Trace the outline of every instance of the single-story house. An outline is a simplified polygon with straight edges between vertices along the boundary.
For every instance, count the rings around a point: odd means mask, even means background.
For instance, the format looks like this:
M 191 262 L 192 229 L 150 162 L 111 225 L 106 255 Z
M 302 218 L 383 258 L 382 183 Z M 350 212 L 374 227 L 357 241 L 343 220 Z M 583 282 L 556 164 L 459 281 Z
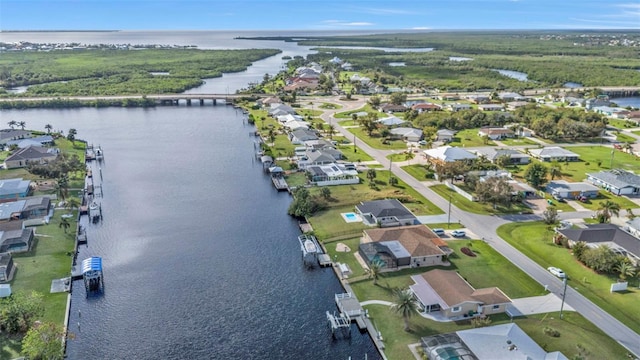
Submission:
M 294 130 L 289 133 L 289 139 L 292 144 L 298 145 L 302 145 L 306 141 L 319 139 L 317 134 L 314 130 L 308 129 L 301 128 Z
M 513 92 L 501 92 L 497 94 L 501 101 L 506 102 L 517 101 L 526 99 L 525 97 L 517 93 Z
M 451 319 L 503 313 L 507 310 L 507 306 L 511 303 L 511 299 L 497 287 L 478 289 L 473 288 L 458 272 L 438 269 L 434 269 L 418 275 L 410 276 L 414 283 L 410 288 L 418 302 L 421 312 L 428 313 L 437 311 L 446 317 Z
M 452 104 L 449 104 L 445 107 L 448 107 L 446 108 L 453 112 L 456 112 L 464 110 L 469 110 L 472 108 L 471 105 L 467 104 L 456 103 Z
M 438 111 L 442 110 L 442 106 L 437 104 L 429 103 L 419 103 L 411 106 L 411 109 L 419 112 L 420 113 L 425 112 Z
M 533 157 L 537 158 L 542 161 L 547 162 L 560 161 L 558 162 L 573 161 L 579 161 L 580 155 L 560 147 L 544 147 L 540 148 L 530 149 L 529 152 Z
M 456 132 L 456 131 L 451 130 L 447 129 L 441 129 L 436 131 L 436 141 L 440 141 L 446 143 L 451 142 L 455 136 Z
M 33 137 L 15 140 L 11 140 L 6 143 L 7 146 L 10 146 L 14 144 L 18 146 L 18 148 L 25 148 L 32 145 L 35 146 L 43 146 L 53 144 L 54 141 L 52 135 L 43 135 L 41 136 Z
M 555 197 L 558 197 L 564 199 L 576 199 L 580 197 L 593 198 L 598 197 L 599 188 L 589 183 L 583 182 L 568 182 L 564 180 L 553 180 L 548 183 L 545 191 Z
M 442 146 L 434 149 L 428 149 L 423 151 L 428 161 L 434 164 L 447 162 L 451 162 L 463 160 L 470 160 L 475 159 L 478 157 L 470 152 L 464 149 L 457 147 L 446 146 Z
M 16 201 L 7 202 L 3 203 L 0 203 L 0 222 L 10 221 L 15 220 L 20 220 L 21 218 L 22 212 L 25 206 L 26 202 L 25 200 L 18 200 Z
M 500 140 L 506 138 L 512 138 L 516 135 L 513 130 L 508 128 L 492 127 L 484 127 L 479 129 L 478 136 L 482 137 L 486 136 L 492 140 Z
M 262 98 L 264 99 L 259 99 L 256 101 L 258 105 L 270 107 L 270 104 L 279 103 L 281 103 L 282 102 L 280 98 L 276 96 L 270 96 L 272 97 Z
M 504 109 L 504 105 L 500 104 L 480 104 L 482 105 L 478 105 L 478 109 L 482 111 L 503 111 Z
M 359 247 L 359 253 L 368 265 L 374 262 L 381 262 L 386 269 L 399 269 L 409 267 L 437 266 L 448 265 L 446 258 L 447 253 L 439 246 L 442 240 L 425 225 L 414 225 L 389 228 L 380 228 L 364 230 Z
M 473 151 L 479 156 L 484 156 L 485 158 L 493 163 L 495 163 L 497 159 L 504 156 L 508 156 L 511 164 L 528 164 L 530 161 L 530 156 L 514 149 L 503 148 L 487 147 L 479 148 Z
M 640 176 L 628 171 L 620 169 L 609 170 L 596 173 L 588 173 L 586 180 L 597 186 L 598 186 L 617 195 L 635 195 L 640 193 Z
M 304 117 L 303 117 L 299 115 L 291 114 L 287 114 L 285 115 L 281 115 L 277 116 L 277 121 L 283 124 L 284 124 L 290 121 L 304 121 Z
M 614 253 L 626 256 L 635 266 L 640 265 L 640 239 L 625 231 L 616 225 L 612 224 L 588 224 L 586 228 L 572 229 L 559 229 L 555 231 L 566 238 L 570 247 L 574 245 L 578 242 L 584 242 L 590 247 L 597 247 L 603 245 L 608 246 Z
M 296 113 L 294 109 L 290 106 L 286 104 L 280 103 L 271 103 L 268 112 L 268 114 L 274 117 L 281 116 L 281 115 L 294 114 Z
M 526 101 L 513 101 L 507 103 L 507 110 L 513 111 L 519 108 L 527 106 L 530 103 Z
M 391 137 L 398 138 L 407 141 L 412 142 L 416 142 L 421 140 L 423 136 L 423 132 L 419 129 L 403 127 L 398 127 L 400 128 L 395 128 L 390 130 Z
M 32 137 L 31 136 L 31 132 L 26 130 L 16 129 L 1 129 L 0 132 L 0 144 L 7 144 L 9 141 L 23 139 Z
M 318 186 L 340 185 L 349 184 L 357 184 L 361 181 L 356 170 L 347 170 L 334 163 L 327 165 L 312 165 L 306 167 L 306 171 L 309 178 L 310 182 Z
M 408 209 L 397 199 L 383 199 L 381 200 L 377 200 L 362 202 L 355 206 L 355 210 L 362 218 L 364 223 L 370 226 L 375 226 L 388 227 L 420 224 L 419 222 L 413 213 Z
M 336 149 L 334 143 L 328 140 L 324 139 L 316 139 L 314 140 L 308 140 L 304 142 L 304 146 L 309 149 L 315 149 L 320 150 L 328 148 Z
M 446 334 L 438 334 L 422 338 L 421 342 L 424 353 L 431 360 L 463 359 L 468 360 L 513 360 L 517 359 L 544 360 L 570 360 L 559 351 L 547 352 L 530 337 L 515 323 L 507 323 L 498 325 L 468 329 Z
M 30 228 L 16 230 L 0 231 L 0 253 L 9 252 L 14 253 L 30 251 L 33 243 L 34 235 L 34 230 Z
M 470 96 L 466 96 L 466 99 L 475 104 L 488 104 L 491 100 L 489 95 L 468 95 Z
M 11 253 L 0 253 L 0 282 L 8 282 L 12 279 L 15 267 L 13 261 Z
M 22 198 L 28 196 L 30 189 L 31 180 L 24 180 L 21 178 L 14 178 L 12 179 L 8 179 L 0 180 L 0 199 L 9 199 Z
M 6 169 L 26 167 L 30 163 L 43 163 L 56 158 L 59 151 L 54 148 L 47 148 L 39 146 L 28 146 L 30 147 L 23 148 L 16 151 L 11 155 L 5 159 L 4 165 Z
M 323 150 L 307 149 L 304 156 L 298 161 L 298 167 L 302 169 L 306 169 L 306 167 L 313 165 L 327 165 L 332 164 L 336 162 L 336 157 L 342 157 L 342 153 L 337 150 L 329 151 L 331 150 Z
M 439 100 L 448 101 L 453 101 L 460 100 L 461 98 L 459 94 L 455 93 L 441 93 L 437 95 L 437 97 Z
M 379 110 L 382 112 L 387 113 L 399 112 L 403 112 L 407 110 L 407 106 L 400 104 L 393 104 L 387 103 L 389 104 L 384 104 L 380 106 Z
M 507 182 L 510 186 L 514 193 L 515 194 L 520 194 L 525 198 L 537 197 L 537 193 L 536 189 L 529 185 L 525 183 L 514 180 L 507 180 Z
M 407 123 L 407 121 L 398 118 L 394 116 L 389 116 L 391 117 L 388 117 L 377 120 L 377 122 L 383 125 L 391 127 L 396 126 Z

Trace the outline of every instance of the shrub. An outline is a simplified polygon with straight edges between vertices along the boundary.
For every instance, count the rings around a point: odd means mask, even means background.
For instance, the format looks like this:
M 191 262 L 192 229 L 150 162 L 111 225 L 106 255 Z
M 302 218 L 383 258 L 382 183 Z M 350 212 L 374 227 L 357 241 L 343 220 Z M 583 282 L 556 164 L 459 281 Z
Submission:
M 461 250 L 464 254 L 471 257 L 475 257 L 477 256 L 472 250 L 467 247 L 462 247 Z
M 553 328 L 549 327 L 545 327 L 543 330 L 544 334 L 549 336 L 552 337 L 560 337 L 560 332 L 557 330 Z

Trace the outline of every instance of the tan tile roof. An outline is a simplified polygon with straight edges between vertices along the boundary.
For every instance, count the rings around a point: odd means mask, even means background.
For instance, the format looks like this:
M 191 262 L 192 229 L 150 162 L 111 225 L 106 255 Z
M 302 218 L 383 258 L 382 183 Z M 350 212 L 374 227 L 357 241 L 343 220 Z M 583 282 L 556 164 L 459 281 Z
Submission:
M 364 230 L 365 234 L 374 242 L 393 241 L 397 241 L 414 257 L 440 255 L 445 253 L 431 240 L 440 238 L 424 225 L 407 226 L 388 228 L 383 228 Z
M 476 302 L 487 305 L 506 303 L 512 302 L 501 290 L 495 287 L 476 290 L 460 276 L 457 272 L 437 269 L 422 273 L 422 276 L 446 304 L 452 307 L 465 302 Z

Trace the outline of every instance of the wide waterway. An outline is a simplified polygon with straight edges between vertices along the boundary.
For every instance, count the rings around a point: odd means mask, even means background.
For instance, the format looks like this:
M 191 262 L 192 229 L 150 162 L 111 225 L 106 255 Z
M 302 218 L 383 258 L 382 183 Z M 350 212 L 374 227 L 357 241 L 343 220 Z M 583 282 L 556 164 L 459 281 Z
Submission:
M 105 162 L 101 164 L 104 197 L 100 199 L 105 217 L 101 223 L 88 225 L 89 244 L 80 248 L 79 261 L 90 256 L 103 256 L 106 290 L 103 296 L 86 298 L 81 282 L 75 282 L 69 328 L 76 336 L 68 344 L 69 359 L 348 359 L 375 359 L 379 356 L 367 334 L 361 334 L 353 324 L 351 339 L 333 340 L 326 322 L 325 311 L 335 311 L 334 294 L 343 291 L 331 268 L 307 270 L 303 265 L 297 237 L 299 233 L 297 222 L 285 214 L 291 198 L 288 194 L 276 192 L 254 157 L 254 139 L 248 135 L 253 128 L 246 124 L 242 113 L 230 107 L 208 105 L 133 109 L 117 108 L 97 109 L 0 111 L 1 121 L 25 121 L 28 128 L 43 129 L 46 123 L 66 132 L 75 127 L 79 136 L 105 149 Z M 279 69 L 282 60 L 278 57 L 266 60 L 247 72 L 210 80 L 204 92 L 214 89 L 232 91 Z M 148 43 L 164 43 L 158 38 Z

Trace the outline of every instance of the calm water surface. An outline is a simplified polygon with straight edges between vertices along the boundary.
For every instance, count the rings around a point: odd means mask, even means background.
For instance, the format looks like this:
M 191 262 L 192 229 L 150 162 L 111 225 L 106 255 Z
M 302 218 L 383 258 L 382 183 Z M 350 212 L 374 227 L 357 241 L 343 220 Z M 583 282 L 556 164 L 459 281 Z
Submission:
M 254 158 L 254 141 L 241 113 L 230 107 L 196 106 L 147 109 L 98 109 L 1 111 L 0 121 L 25 121 L 30 129 L 43 129 L 46 123 L 60 130 L 77 129 L 79 137 L 103 146 L 106 161 L 94 167 L 103 173 L 103 222 L 88 225 L 89 245 L 80 248 L 79 261 L 90 256 L 103 256 L 106 290 L 104 296 L 86 299 L 80 282 L 75 282 L 69 328 L 77 335 L 68 345 L 69 359 L 348 359 L 378 359 L 379 355 L 367 334 L 361 334 L 353 324 L 351 340 L 333 340 L 326 323 L 325 311 L 336 311 L 333 295 L 343 291 L 331 269 L 304 269 L 297 240 L 298 224 L 285 213 L 291 200 L 289 194 L 276 192 Z M 217 32 L 171 33 L 145 32 L 119 32 L 115 33 L 39 33 L 1 34 L 2 41 L 64 42 L 198 45 L 202 48 L 239 48 L 256 47 L 281 48 L 283 53 L 257 63 L 245 72 L 208 80 L 206 84 L 190 92 L 232 92 L 262 78 L 265 73 L 275 74 L 283 64 L 282 55 L 304 55 L 310 50 L 290 43 L 233 40 L 231 35 Z

